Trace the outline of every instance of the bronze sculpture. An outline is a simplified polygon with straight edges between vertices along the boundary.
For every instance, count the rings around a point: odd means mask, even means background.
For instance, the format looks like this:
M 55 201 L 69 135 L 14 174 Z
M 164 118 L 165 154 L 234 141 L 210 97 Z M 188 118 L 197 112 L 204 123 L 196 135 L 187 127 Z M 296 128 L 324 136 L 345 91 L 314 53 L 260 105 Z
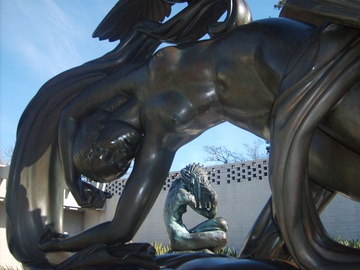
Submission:
M 111 245 L 131 240 L 152 206 L 163 184 L 177 149 L 213 126 L 228 121 L 272 142 L 271 156 L 274 215 L 286 245 L 298 265 L 305 269 L 339 267 L 358 269 L 360 262 L 360 252 L 342 247 L 329 238 L 319 222 L 311 198 L 308 178 L 327 189 L 345 194 L 359 201 L 360 193 L 357 183 L 360 143 L 358 137 L 360 124 L 358 115 L 359 101 L 359 29 L 331 24 L 317 26 L 284 18 L 260 20 L 228 30 L 213 26 L 215 39 L 193 43 L 221 14 L 215 7 L 221 7 L 221 12 L 229 6 L 222 1 L 201 1 L 194 1 L 180 17 L 186 20 L 177 33 L 173 26 L 179 16 L 162 25 L 148 23 L 147 27 L 135 26 L 122 40 L 121 44 L 112 53 L 62 74 L 46 83 L 31 102 L 20 120 L 17 140 L 10 172 L 6 207 L 8 215 L 8 236 L 9 248 L 17 259 L 30 267 L 46 269 L 57 262 L 47 258 L 50 251 L 80 251 L 92 245 Z M 112 221 L 98 225 L 75 236 L 63 238 L 61 225 L 63 185 L 64 181 L 80 204 L 86 207 L 99 207 L 105 202 L 106 195 L 81 181 L 81 172 L 100 181 L 108 181 L 122 173 L 133 156 L 135 164 Z M 152 55 L 161 40 L 170 40 L 181 45 L 163 49 Z M 250 21 L 246 11 L 239 20 L 229 15 L 231 27 Z M 95 133 L 84 144 L 79 129 L 87 135 L 91 125 Z M 186 26 L 194 20 L 203 24 L 192 28 Z M 298 165 L 296 176 L 288 171 Z M 204 16 L 202 10 L 209 10 L 212 17 Z M 301 224 L 296 232 L 292 235 L 294 224 Z M 295 216 L 293 210 L 300 207 L 302 212 Z M 132 212 L 126 210 L 130 201 L 133 206 Z M 242 0 L 233 1 L 237 4 L 247 5 Z M 95 161 L 99 165 L 94 172 L 92 166 Z M 307 143 L 301 150 L 302 139 Z M 127 149 L 123 160 L 124 153 L 118 147 Z M 189 35 L 181 35 L 183 28 Z M 293 118 L 299 126 L 292 126 Z M 286 196 L 290 187 L 292 196 Z M 41 139 L 37 134 L 46 134 Z
M 173 182 L 169 190 L 165 203 L 163 218 L 164 222 L 170 241 L 170 247 L 172 251 L 188 251 L 206 249 L 214 252 L 225 246 L 227 242 L 227 238 L 228 224 L 224 218 L 215 217 L 217 212 L 217 203 L 218 203 L 216 191 L 212 188 L 210 183 L 207 179 L 207 172 L 202 166 L 195 164 L 190 164 L 180 171 L 180 177 Z M 182 217 L 187 210 L 187 206 L 191 207 L 194 211 L 208 219 L 189 230 L 183 222 Z

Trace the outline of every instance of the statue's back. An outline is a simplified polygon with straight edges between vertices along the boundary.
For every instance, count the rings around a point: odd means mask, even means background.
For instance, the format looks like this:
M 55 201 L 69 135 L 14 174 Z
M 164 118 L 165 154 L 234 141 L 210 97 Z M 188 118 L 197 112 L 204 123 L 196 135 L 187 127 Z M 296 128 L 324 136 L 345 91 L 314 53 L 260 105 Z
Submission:
M 287 0 L 284 7 L 281 12 L 280 16 L 294 19 L 317 25 L 321 24 L 325 20 L 344 25 L 357 28 L 360 28 L 360 4 L 359 0 Z

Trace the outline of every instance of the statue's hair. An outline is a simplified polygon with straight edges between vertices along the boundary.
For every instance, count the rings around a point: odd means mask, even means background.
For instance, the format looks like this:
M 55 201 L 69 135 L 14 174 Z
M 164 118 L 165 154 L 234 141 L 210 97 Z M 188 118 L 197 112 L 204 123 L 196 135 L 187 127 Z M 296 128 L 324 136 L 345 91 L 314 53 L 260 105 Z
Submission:
M 182 44 L 196 41 L 207 34 L 214 38 L 221 36 L 238 26 L 252 21 L 252 17 L 250 9 L 245 0 L 215 0 L 211 1 L 205 0 L 199 0 L 189 4 L 186 8 L 164 23 L 160 24 L 147 21 L 143 21 L 147 31 L 149 31 L 151 36 L 155 37 L 156 39 L 175 44 Z M 225 12 L 227 13 L 226 18 L 220 22 L 218 21 Z
M 133 159 L 137 150 L 142 137 L 142 133 L 131 125 L 122 121 L 112 121 L 104 125 L 104 123 L 111 113 L 125 103 L 127 99 L 122 96 L 117 96 L 102 103 L 99 107 L 91 116 L 84 120 L 77 133 L 74 144 L 73 157 L 74 164 L 77 170 L 82 174 L 96 181 L 99 178 L 93 175 L 92 160 L 92 154 L 95 142 L 106 145 L 106 141 L 111 141 L 116 139 L 118 133 L 126 133 L 125 145 L 123 150 L 124 160 L 130 165 L 131 160 Z M 124 169 L 124 174 L 128 167 Z
M 212 188 L 207 176 L 207 172 L 204 167 L 194 163 L 190 164 L 183 169 L 182 169 L 180 173 L 182 182 L 185 184 L 185 189 L 195 196 L 196 207 L 200 207 L 200 208 L 204 206 L 204 194 L 208 194 L 203 192 L 206 190 L 216 196 L 216 192 Z
M 122 96 L 117 96 L 113 98 L 108 100 L 107 100 L 99 106 L 99 108 L 92 114 L 86 118 L 82 120 L 82 123 L 79 128 L 75 138 L 73 152 L 74 162 L 87 159 L 90 150 L 98 135 L 100 130 L 103 126 L 103 124 L 106 120 L 111 112 L 122 105 L 126 100 L 126 98 Z
M 207 175 L 207 171 L 204 168 L 204 167 L 199 164 L 197 164 L 193 163 L 188 165 L 183 169 L 180 171 L 181 178 L 188 182 L 192 182 L 193 181 L 191 176 L 203 176 L 201 177 L 194 177 L 193 180 L 194 178 L 198 179 L 198 182 L 200 179 L 200 185 L 205 186 L 211 185 L 206 176 Z

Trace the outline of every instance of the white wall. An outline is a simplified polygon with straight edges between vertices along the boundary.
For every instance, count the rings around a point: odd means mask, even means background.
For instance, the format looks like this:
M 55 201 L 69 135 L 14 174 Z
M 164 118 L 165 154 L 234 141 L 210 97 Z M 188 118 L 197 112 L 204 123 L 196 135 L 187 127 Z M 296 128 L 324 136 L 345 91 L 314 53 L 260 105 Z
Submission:
M 21 264 L 15 260 L 15 259 L 11 254 L 8 248 L 6 236 L 6 215 L 5 210 L 4 201 L 0 201 L 0 267 L 5 266 L 14 268 L 18 268 L 20 269 Z

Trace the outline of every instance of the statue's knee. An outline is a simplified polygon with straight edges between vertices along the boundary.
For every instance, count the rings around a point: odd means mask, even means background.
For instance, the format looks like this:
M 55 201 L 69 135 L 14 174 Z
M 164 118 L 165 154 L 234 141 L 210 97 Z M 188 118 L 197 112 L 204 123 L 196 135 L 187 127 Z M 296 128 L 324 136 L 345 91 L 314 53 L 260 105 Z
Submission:
M 222 234 L 222 235 L 219 240 L 220 246 L 222 247 L 226 245 L 228 241 L 227 235 L 224 231 Z
M 228 230 L 228 225 L 227 221 L 223 218 L 221 217 L 216 218 L 217 220 L 217 225 L 219 229 L 225 232 L 229 231 Z
M 212 248 L 210 249 L 215 252 L 216 251 L 221 248 L 226 246 L 228 242 L 228 240 L 226 232 L 222 231 L 217 231 L 216 234 L 213 235 L 213 238 L 211 242 L 212 246 L 209 245 L 208 248 Z

